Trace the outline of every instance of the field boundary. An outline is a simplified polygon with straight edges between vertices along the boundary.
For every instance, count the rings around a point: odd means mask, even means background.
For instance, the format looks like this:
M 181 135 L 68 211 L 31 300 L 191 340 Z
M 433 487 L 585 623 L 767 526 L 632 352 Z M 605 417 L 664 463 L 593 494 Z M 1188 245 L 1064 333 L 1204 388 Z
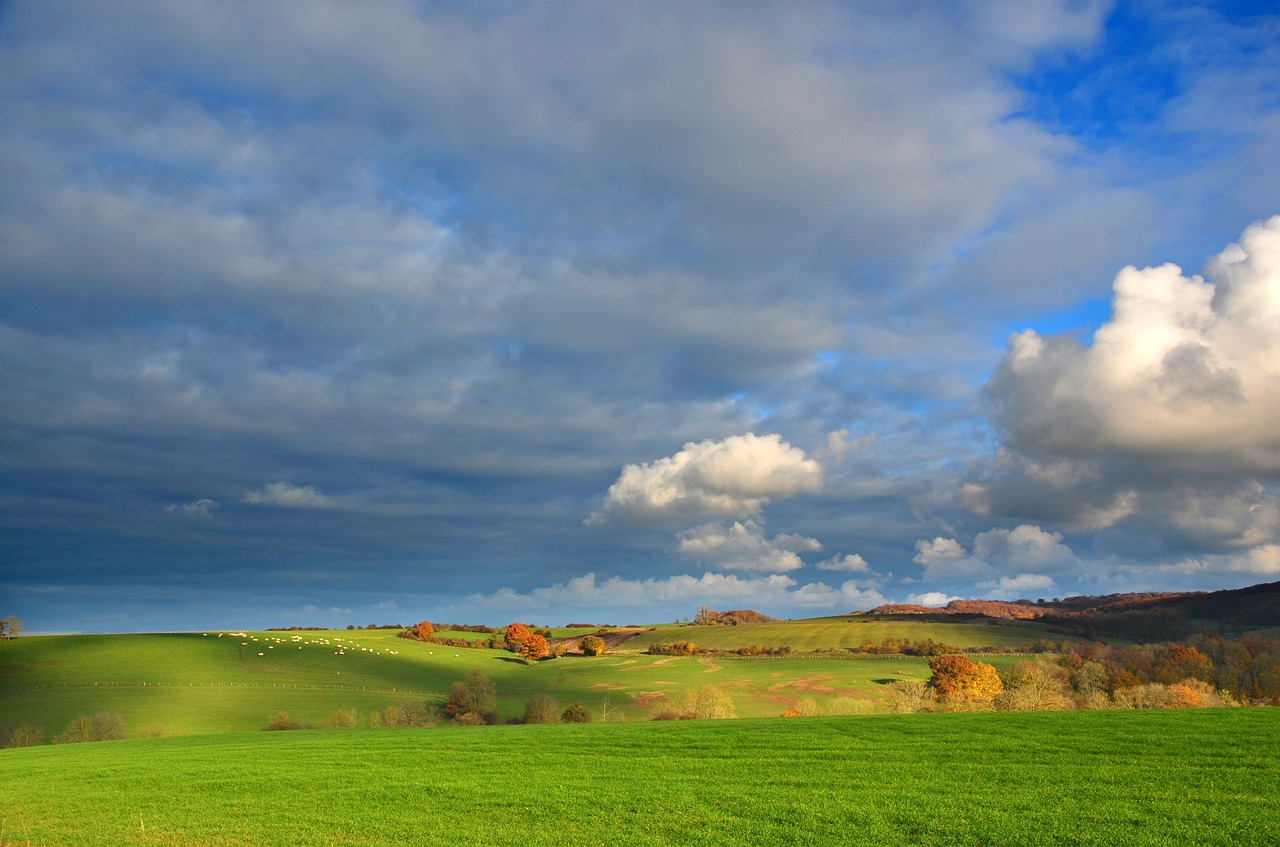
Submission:
M 65 683 L 58 685 L 34 686 L 0 690 L 0 696 L 19 692 L 63 689 L 108 688 L 249 688 L 294 690 L 298 689 L 361 691 L 377 693 L 397 693 L 422 695 L 445 696 L 445 691 L 356 685 L 333 684 L 323 685 L 318 684 L 250 683 L 191 683 L 185 684 L 140 682 L 126 683 L 104 682 L 102 683 Z

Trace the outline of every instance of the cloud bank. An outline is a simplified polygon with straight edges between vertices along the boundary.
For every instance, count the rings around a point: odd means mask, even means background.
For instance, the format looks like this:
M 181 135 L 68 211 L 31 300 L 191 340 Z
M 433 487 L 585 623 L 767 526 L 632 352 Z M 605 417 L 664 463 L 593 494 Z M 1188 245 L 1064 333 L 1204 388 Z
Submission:
M 1280 16 L 1231 4 L 1043 2 L 552 4 L 316 0 L 309 5 L 189 0 L 17 0 L 3 5 L 0 87 L 0 457 L 0 593 L 32 629 L 164 629 L 309 623 L 298 614 L 451 618 L 522 616 L 515 604 L 579 593 L 611 618 L 666 619 L 722 602 L 784 616 L 899 600 L 1027 590 L 1049 577 L 1058 591 L 1236 587 L 1273 567 L 1278 536 L 1277 442 L 1265 424 L 1276 403 L 1275 203 L 1280 194 Z

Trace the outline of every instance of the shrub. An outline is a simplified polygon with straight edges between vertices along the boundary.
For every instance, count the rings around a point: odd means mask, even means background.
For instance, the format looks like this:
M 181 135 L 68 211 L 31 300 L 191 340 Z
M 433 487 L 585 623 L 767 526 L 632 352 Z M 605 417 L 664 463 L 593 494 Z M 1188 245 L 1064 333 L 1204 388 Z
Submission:
M 560 719 L 562 723 L 587 723 L 592 722 L 592 717 L 588 709 L 583 704 L 575 703 L 566 708 L 561 714 Z
M 53 738 L 53 743 L 57 744 L 112 740 L 119 740 L 127 737 L 124 719 L 118 712 L 99 712 L 91 717 L 83 714 L 75 716 L 64 731 Z
M 594 635 L 586 635 L 579 642 L 579 647 L 583 654 L 587 656 L 597 656 L 601 655 L 605 652 L 606 646 L 604 640 Z
M 814 698 L 808 697 L 799 699 L 794 708 L 801 716 L 809 717 L 822 715 L 823 711 Z
M 452 685 L 444 707 L 444 714 L 458 722 L 464 715 L 475 715 L 480 717 L 482 723 L 492 722 L 488 719 L 493 713 L 496 706 L 497 693 L 495 684 L 480 669 L 472 669 L 463 681 L 456 682 Z
M 659 720 L 676 719 L 724 719 L 736 717 L 736 711 L 731 698 L 720 689 L 714 686 L 705 686 L 697 689 L 684 689 L 677 692 L 659 707 L 653 718 Z
M 117 712 L 97 712 L 92 719 L 92 733 L 94 741 L 115 740 L 121 740 L 127 738 L 124 717 Z
M 875 706 L 870 700 L 853 696 L 839 696 L 829 700 L 826 706 L 826 714 L 833 716 L 867 715 L 875 711 Z
M 663 644 L 654 644 L 649 647 L 646 652 L 652 655 L 683 656 L 691 656 L 700 651 L 696 644 L 686 641 L 680 641 L 675 643 Z
M 898 680 L 888 685 L 888 692 L 891 711 L 897 714 L 913 714 L 932 710 L 933 704 L 930 690 L 924 682 L 919 680 Z
M 322 718 L 318 726 L 324 729 L 351 729 L 356 727 L 358 715 L 356 707 L 344 707 L 331 712 Z
M 455 724 L 461 726 L 477 726 L 490 725 L 496 722 L 496 715 L 491 713 L 487 714 L 483 714 L 475 712 L 469 712 L 459 716 L 453 720 Z
M 1202 706 L 1202 702 L 1199 693 L 1180 683 L 1172 683 L 1167 686 L 1169 697 L 1169 708 L 1179 709 L 1184 708 L 1198 708 Z
M 18 725 L 6 724 L 0 725 L 0 748 L 12 748 L 38 746 L 44 741 L 44 730 L 42 726 L 33 722 L 27 722 Z
M 303 729 L 305 725 L 292 719 L 286 712 L 281 711 L 271 715 L 266 731 L 285 731 Z
M 406 699 L 387 706 L 371 715 L 371 725 L 375 727 L 398 728 L 431 727 L 438 723 L 439 718 L 434 706 L 426 701 Z M 354 718 L 351 725 L 354 726 Z
M 1150 683 L 1120 688 L 1115 691 L 1113 697 L 1116 707 L 1133 709 L 1144 708 L 1167 708 L 1170 704 L 1170 695 L 1167 687 L 1159 683 Z
M 554 699 L 548 695 L 540 694 L 529 699 L 526 703 L 523 722 L 527 724 L 553 724 L 557 722 L 557 713 L 558 707 Z
M 80 743 L 92 741 L 92 719 L 87 715 L 81 714 L 72 719 L 64 730 L 53 738 L 53 744 Z

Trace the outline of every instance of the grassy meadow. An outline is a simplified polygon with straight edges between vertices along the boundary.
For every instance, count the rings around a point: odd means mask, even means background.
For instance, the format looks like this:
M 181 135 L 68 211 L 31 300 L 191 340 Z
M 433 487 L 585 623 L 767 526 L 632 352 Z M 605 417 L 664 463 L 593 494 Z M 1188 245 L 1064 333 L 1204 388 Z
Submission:
M 269 715 L 283 710 L 299 721 L 316 723 L 337 709 L 355 708 L 365 721 L 369 713 L 408 697 L 442 701 L 451 684 L 477 667 L 497 683 L 499 718 L 519 716 L 530 696 L 549 693 L 562 707 L 576 702 L 585 705 L 597 719 L 644 719 L 671 691 L 715 685 L 731 697 L 738 717 L 774 717 L 806 700 L 827 714 L 859 714 L 885 711 L 885 684 L 900 679 L 928 679 L 926 659 L 906 656 L 856 656 L 843 652 L 767 658 L 649 656 L 641 652 L 650 644 L 686 639 L 725 649 L 761 644 L 807 650 L 820 646 L 838 649 L 888 637 L 938 640 L 965 646 L 993 643 L 1015 646 L 1033 643 L 1044 634 L 1035 628 L 965 624 L 922 624 L 835 618 L 733 627 L 664 626 L 643 633 L 602 657 L 570 656 L 528 665 L 502 651 L 445 647 L 398 638 L 394 630 L 31 636 L 0 642 L 0 722 L 39 722 L 50 738 L 78 714 L 105 711 L 121 713 L 131 734 L 181 735 L 256 730 L 266 725 Z M 997 656 L 989 660 L 999 664 L 1017 659 Z
M 1165 845 L 1169 844 L 1270 845 L 1280 840 L 1280 713 L 1268 709 L 848 716 L 798 719 L 257 733 L 147 739 L 3 750 L 0 759 L 10 772 L 0 822 L 0 845 L 199 845 L 206 847 L 316 847 L 327 845 L 748 845 Z
M 652 645 L 687 639 L 706 648 L 727 650 L 754 645 L 773 647 L 785 646 L 800 652 L 855 649 L 868 642 L 878 645 L 887 639 L 918 641 L 927 639 L 961 648 L 1004 647 L 1017 650 L 1045 639 L 1056 642 L 1081 640 L 1074 637 L 1048 633 L 1044 624 L 1030 621 L 935 621 L 916 616 L 845 615 L 829 617 L 734 626 L 696 626 L 667 624 L 640 634 L 626 643 L 628 649 L 643 650 Z

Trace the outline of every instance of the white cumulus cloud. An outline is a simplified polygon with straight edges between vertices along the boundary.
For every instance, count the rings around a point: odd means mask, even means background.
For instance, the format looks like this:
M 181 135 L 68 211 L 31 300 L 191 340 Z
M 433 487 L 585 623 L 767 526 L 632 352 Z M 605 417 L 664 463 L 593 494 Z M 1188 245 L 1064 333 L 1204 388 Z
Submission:
M 677 550 L 683 556 L 729 569 L 758 571 L 775 573 L 796 570 L 804 565 L 797 552 L 821 550 L 821 544 L 815 539 L 799 535 L 780 534 L 770 539 L 765 537 L 762 523 L 756 519 L 733 523 L 727 527 L 720 524 L 704 524 L 680 533 Z
M 1122 455 L 1144 457 L 1228 457 L 1239 469 L 1280 470 L 1280 429 L 1274 423 L 1280 405 L 1280 215 L 1247 228 L 1240 240 L 1207 262 L 1205 276 L 1187 276 L 1173 263 L 1141 270 L 1128 266 L 1115 277 L 1111 316 L 1087 348 L 1066 337 L 1045 337 L 1030 329 L 1015 335 L 990 389 L 999 406 L 1000 420 L 1020 446 L 1054 456 Z
M 907 599 L 908 603 L 931 607 L 943 607 L 953 600 L 964 599 L 959 597 L 946 594 L 945 592 L 934 591 L 917 594 L 912 594 Z
M 711 440 L 686 444 L 678 453 L 646 465 L 628 464 L 606 494 L 603 510 L 592 515 L 588 522 L 598 522 L 613 514 L 646 521 L 686 520 L 754 516 L 769 502 L 822 487 L 822 466 L 776 434 L 760 436 L 750 433 L 717 441 Z

